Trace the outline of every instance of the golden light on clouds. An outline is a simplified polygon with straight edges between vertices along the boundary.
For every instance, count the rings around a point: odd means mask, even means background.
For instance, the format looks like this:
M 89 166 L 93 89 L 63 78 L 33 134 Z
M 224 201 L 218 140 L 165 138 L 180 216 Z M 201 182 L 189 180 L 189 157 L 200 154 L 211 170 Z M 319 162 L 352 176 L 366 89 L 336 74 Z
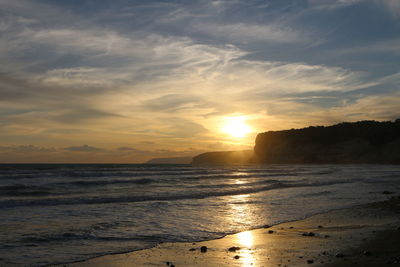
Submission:
M 247 120 L 245 116 L 237 116 L 233 117 L 228 117 L 224 119 L 224 122 L 221 129 L 223 133 L 230 135 L 232 137 L 238 138 L 242 138 L 246 137 L 249 133 L 251 133 L 253 129 L 246 123 L 246 119 Z

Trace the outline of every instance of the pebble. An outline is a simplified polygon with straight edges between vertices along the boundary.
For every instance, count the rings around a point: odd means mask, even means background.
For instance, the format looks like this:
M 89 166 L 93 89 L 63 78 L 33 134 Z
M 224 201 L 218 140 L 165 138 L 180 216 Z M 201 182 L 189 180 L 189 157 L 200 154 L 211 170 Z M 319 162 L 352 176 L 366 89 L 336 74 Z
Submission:
M 234 246 L 232 247 L 231 247 L 227 250 L 230 252 L 237 252 L 235 251 L 240 250 L 240 247 L 236 247 Z
M 193 248 L 190 248 L 189 251 L 195 251 L 197 249 Z
M 311 264 L 315 262 L 312 260 L 307 260 L 307 263 L 310 264 Z
M 239 259 L 240 257 L 241 256 L 238 255 L 234 256 L 234 259 Z
M 200 251 L 204 253 L 207 252 L 207 248 L 208 250 L 207 246 L 202 246 L 200 249 Z
M 366 256 L 370 256 L 373 254 L 369 251 L 363 251 L 363 254 Z
M 316 235 L 312 232 L 306 232 L 301 235 L 303 236 L 308 236 L 311 237 Z
M 275 232 L 273 230 L 269 230 L 268 233 L 271 234 Z

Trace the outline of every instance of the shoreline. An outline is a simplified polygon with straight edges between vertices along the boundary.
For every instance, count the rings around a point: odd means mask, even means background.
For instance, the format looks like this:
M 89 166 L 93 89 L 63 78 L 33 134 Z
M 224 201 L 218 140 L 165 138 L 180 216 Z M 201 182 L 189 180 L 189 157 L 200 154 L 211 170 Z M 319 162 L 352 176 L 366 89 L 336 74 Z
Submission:
M 379 266 L 387 264 L 400 262 L 400 240 L 400 226 L 400 197 L 392 197 L 391 199 L 381 202 L 375 202 L 317 214 L 303 219 L 279 224 L 266 228 L 261 228 L 233 234 L 229 234 L 221 238 L 197 242 L 182 242 L 162 243 L 150 248 L 121 253 L 104 255 L 77 262 L 54 265 L 53 266 L 89 267 L 96 266 L 167 266 L 167 262 L 175 266 L 249 266 L 330 266 L 352 266 L 356 264 L 362 264 L 366 266 Z M 388 247 L 388 240 L 396 244 Z

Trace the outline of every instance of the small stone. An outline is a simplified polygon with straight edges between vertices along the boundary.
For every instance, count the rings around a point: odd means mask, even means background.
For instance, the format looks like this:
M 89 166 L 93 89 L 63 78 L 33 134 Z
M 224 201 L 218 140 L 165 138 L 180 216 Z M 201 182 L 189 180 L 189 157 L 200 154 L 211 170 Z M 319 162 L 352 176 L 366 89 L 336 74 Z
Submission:
M 234 259 L 239 259 L 240 257 L 241 256 L 238 255 L 234 256 Z
M 175 267 L 175 265 L 173 264 L 171 264 L 170 267 Z
M 369 251 L 363 251 L 363 255 L 367 256 L 371 256 L 373 254 Z
M 189 251 L 195 251 L 197 249 L 193 248 L 190 248 Z
M 323 228 L 323 226 L 321 225 L 319 225 L 318 228 Z
M 168 267 L 171 263 L 167 261 L 166 264 Z
M 202 246 L 200 249 L 201 252 L 203 253 L 207 252 L 207 248 L 208 249 L 206 246 Z
M 273 230 L 269 230 L 268 233 L 269 234 L 273 234 L 275 232 Z
M 303 236 L 307 236 L 312 237 L 316 235 L 312 232 L 306 232 L 301 235 Z
M 230 252 L 237 252 L 235 251 L 240 250 L 240 247 L 236 247 L 234 246 L 232 247 L 231 247 L 227 250 Z
M 325 235 L 324 238 L 329 238 L 330 236 L 329 235 Z
M 307 263 L 310 264 L 311 264 L 315 262 L 312 260 L 307 260 Z

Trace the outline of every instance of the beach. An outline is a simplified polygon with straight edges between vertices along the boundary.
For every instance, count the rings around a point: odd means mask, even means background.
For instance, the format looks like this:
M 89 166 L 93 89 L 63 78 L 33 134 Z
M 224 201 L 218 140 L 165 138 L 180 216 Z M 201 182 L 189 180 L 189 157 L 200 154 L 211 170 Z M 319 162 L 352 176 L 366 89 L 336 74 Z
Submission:
M 146 249 L 123 254 L 110 255 L 94 258 L 86 261 L 63 265 L 73 267 L 110 266 L 211 266 L 257 266 L 356 266 L 371 266 L 400 265 L 400 197 L 391 197 L 388 201 L 366 204 L 315 215 L 305 219 L 226 236 L 219 239 L 200 242 L 177 242 L 160 244 L 150 249 Z

